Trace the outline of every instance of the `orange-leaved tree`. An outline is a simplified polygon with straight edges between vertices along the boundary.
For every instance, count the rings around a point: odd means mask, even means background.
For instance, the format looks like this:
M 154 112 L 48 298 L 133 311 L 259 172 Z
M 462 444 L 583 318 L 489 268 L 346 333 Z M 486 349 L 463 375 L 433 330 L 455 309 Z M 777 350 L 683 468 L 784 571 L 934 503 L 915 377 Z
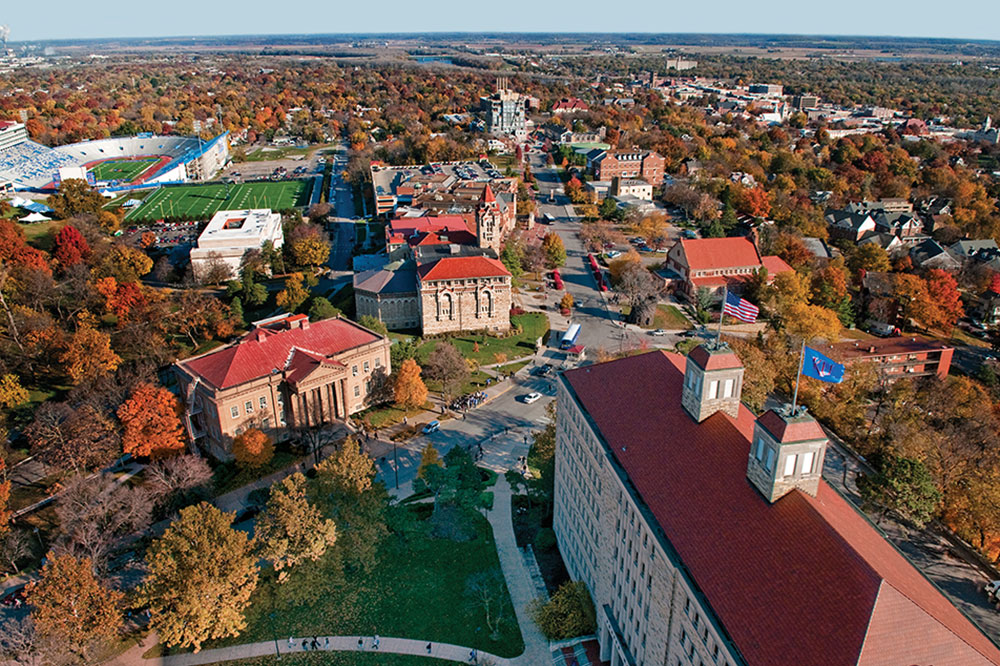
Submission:
M 117 414 L 124 428 L 122 443 L 124 452 L 139 457 L 162 458 L 184 450 L 183 430 L 180 416 L 183 410 L 181 404 L 173 394 L 164 388 L 147 383 L 142 383 L 134 390 L 130 398 L 119 407 Z
M 258 428 L 250 428 L 236 437 L 233 442 L 232 452 L 237 462 L 243 467 L 261 467 L 267 464 L 274 456 L 274 446 L 269 436 Z
M 394 391 L 394 399 L 397 404 L 406 408 L 415 408 L 420 407 L 426 403 L 428 391 L 421 377 L 421 369 L 414 359 L 406 359 L 398 370 Z
M 97 330 L 87 318 L 82 317 L 78 328 L 69 341 L 59 360 L 64 365 L 66 373 L 74 384 L 91 381 L 115 371 L 121 363 L 121 359 L 111 347 L 110 337 L 101 331 Z
M 124 595 L 118 591 L 104 587 L 95 576 L 89 558 L 77 559 L 68 554 L 56 555 L 49 553 L 38 582 L 31 585 L 28 592 L 28 600 L 34 608 L 32 615 L 38 630 L 43 636 L 51 636 L 66 643 L 68 647 L 85 659 L 88 650 L 97 640 L 114 638 L 122 627 L 121 603 Z
M 0 457 L 0 538 L 9 531 L 12 518 L 13 515 L 9 505 L 11 483 L 6 477 L 6 462 Z

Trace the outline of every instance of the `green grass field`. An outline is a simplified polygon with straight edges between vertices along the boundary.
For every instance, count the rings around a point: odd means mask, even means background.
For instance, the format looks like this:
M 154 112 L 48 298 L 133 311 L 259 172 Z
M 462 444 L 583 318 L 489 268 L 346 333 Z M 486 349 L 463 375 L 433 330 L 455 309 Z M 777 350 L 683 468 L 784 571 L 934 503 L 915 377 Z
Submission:
M 231 185 L 222 184 L 188 185 L 161 188 L 148 197 L 143 204 L 130 211 L 124 218 L 126 222 L 141 222 L 165 218 L 206 219 L 219 210 L 235 210 L 251 208 L 269 208 L 275 210 L 281 210 L 308 205 L 312 180 L 289 180 L 277 182 L 256 182 Z
M 97 164 L 90 169 L 98 181 L 106 181 L 117 180 L 125 182 L 132 182 L 151 166 L 157 162 L 159 158 L 144 158 L 132 160 L 111 160 Z

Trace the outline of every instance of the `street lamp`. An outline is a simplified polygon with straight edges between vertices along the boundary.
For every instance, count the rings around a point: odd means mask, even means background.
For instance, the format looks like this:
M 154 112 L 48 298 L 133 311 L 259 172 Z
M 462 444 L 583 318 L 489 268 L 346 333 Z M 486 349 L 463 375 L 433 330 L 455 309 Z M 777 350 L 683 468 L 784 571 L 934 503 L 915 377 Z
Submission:
M 395 489 L 398 490 L 399 489 L 398 476 L 398 466 L 397 447 L 397 443 L 394 439 L 392 440 L 393 444 L 394 465 L 395 485 Z
M 281 655 L 278 642 L 277 636 L 274 627 L 273 619 L 274 621 L 275 611 L 268 614 L 270 629 L 271 627 L 277 658 L 279 660 L 281 659 Z M 273 605 L 273 598 L 272 603 Z

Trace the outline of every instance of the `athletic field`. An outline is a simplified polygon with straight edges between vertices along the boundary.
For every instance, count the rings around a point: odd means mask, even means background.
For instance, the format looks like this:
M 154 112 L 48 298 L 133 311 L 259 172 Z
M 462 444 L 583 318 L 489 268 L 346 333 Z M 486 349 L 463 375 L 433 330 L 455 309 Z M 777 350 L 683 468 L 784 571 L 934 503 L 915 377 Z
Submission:
M 109 181 L 116 180 L 124 182 L 131 182 L 136 179 L 151 166 L 159 161 L 159 157 L 130 160 L 109 160 L 93 166 L 90 170 L 95 174 L 95 178 L 99 181 Z
M 169 218 L 196 219 L 209 219 L 216 211 L 261 208 L 281 210 L 308 205 L 312 180 L 289 180 L 276 182 L 258 182 L 235 184 L 184 185 L 160 188 L 147 197 L 144 202 L 127 213 L 124 220 L 128 222 L 138 222 Z

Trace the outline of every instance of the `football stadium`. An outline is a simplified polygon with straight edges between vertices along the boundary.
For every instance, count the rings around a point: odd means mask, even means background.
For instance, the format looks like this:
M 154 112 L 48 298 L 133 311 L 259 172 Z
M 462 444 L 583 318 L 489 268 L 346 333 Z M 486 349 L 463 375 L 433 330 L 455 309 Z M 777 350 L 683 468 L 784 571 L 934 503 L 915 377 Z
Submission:
M 288 180 L 275 182 L 260 182 L 196 184 L 160 187 L 129 211 L 123 220 L 128 223 L 138 223 L 159 220 L 201 220 L 210 218 L 216 211 L 228 209 L 252 209 L 267 208 L 278 211 L 308 206 L 312 180 Z
M 14 190 L 45 191 L 56 189 L 62 180 L 73 178 L 85 179 L 101 189 L 112 192 L 173 183 L 184 183 L 211 179 L 229 160 L 228 132 L 206 141 L 198 137 L 157 136 L 151 134 L 95 140 L 49 148 L 30 140 L 24 124 L 0 120 L 0 184 Z

